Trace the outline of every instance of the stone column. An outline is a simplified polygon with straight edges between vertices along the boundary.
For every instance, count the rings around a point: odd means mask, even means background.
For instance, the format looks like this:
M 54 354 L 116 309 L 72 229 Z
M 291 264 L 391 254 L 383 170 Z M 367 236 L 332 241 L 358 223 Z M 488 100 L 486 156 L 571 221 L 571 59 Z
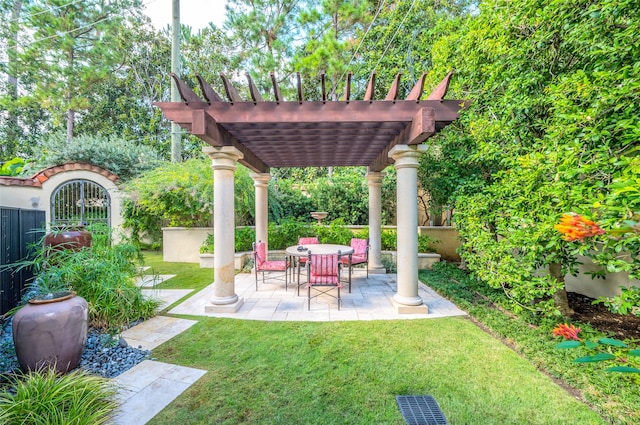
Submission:
M 271 178 L 270 173 L 251 173 L 250 175 L 254 181 L 255 191 L 255 219 L 256 241 L 261 241 L 265 243 L 268 251 L 268 183 Z
M 418 222 L 417 213 L 417 171 L 420 156 L 427 149 L 427 145 L 396 145 L 388 154 L 395 162 L 394 166 L 397 172 L 397 292 L 393 298 L 393 305 L 399 313 L 427 313 L 427 307 L 418 294 L 417 227 Z
M 214 242 L 215 246 L 214 255 L 214 294 L 209 304 L 205 305 L 205 312 L 217 312 L 236 313 L 244 301 L 235 294 L 234 248 L 235 222 L 234 213 L 234 173 L 237 161 L 243 157 L 242 152 L 232 146 L 216 147 L 207 146 L 202 150 L 211 158 L 212 162 L 214 185 Z
M 384 274 L 386 271 L 381 260 L 381 204 L 381 185 L 385 173 L 368 171 L 366 177 L 368 182 L 369 198 L 369 243 L 370 247 L 369 254 L 369 273 L 377 274 L 375 273 Z

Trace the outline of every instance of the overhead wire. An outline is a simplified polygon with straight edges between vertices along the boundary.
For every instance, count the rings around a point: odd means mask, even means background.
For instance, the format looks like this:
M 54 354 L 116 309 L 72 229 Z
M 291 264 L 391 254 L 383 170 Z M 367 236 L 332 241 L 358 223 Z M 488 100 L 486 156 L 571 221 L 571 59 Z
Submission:
M 378 61 L 374 67 L 375 70 L 377 67 L 384 58 L 385 55 L 391 45 L 395 39 L 400 29 L 403 27 L 404 23 L 408 17 L 416 2 L 416 0 L 413 0 L 411 5 L 397 29 L 393 36 L 387 45 L 381 56 Z
M 350 60 L 342 74 L 339 79 L 339 81 L 342 81 L 349 67 L 355 58 L 357 54 L 365 39 L 376 20 L 376 19 L 386 3 L 386 0 L 383 1 L 376 12 L 372 20 L 360 41 Z
M 122 14 L 114 13 L 104 18 L 99 20 L 71 30 L 59 33 L 43 38 L 36 39 L 25 45 L 29 46 L 40 42 L 59 37 L 84 29 L 88 28 L 92 26 L 108 20 L 112 19 L 117 16 L 120 17 L 124 17 Z M 142 4 L 145 6 L 154 2 L 158 0 L 151 0 L 146 3 Z M 50 9 L 49 11 L 55 10 L 60 8 L 64 6 L 60 6 L 60 7 Z M 65 6 L 67 6 L 77 2 L 78 0 L 67 4 Z M 44 11 L 38 13 L 44 13 Z
M 31 17 L 39 15 L 44 13 L 48 13 L 68 6 L 72 5 L 81 1 L 83 0 L 75 0 L 66 4 L 50 8 L 36 13 L 30 14 L 13 19 L 9 20 L 9 22 L 13 22 L 18 21 L 22 19 Z

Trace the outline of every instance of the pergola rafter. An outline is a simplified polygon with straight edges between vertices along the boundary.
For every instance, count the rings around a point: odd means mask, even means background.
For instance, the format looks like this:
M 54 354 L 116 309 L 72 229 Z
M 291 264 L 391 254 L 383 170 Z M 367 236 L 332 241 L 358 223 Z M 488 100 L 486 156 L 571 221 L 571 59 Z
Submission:
M 372 171 L 380 171 L 393 162 L 387 154 L 396 144 L 420 144 L 457 118 L 459 110 L 465 106 L 465 102 L 444 99 L 452 73 L 448 74 L 426 100 L 421 100 L 426 73 L 421 76 L 405 100 L 397 100 L 402 74 L 396 76 L 384 100 L 373 100 L 376 73 L 372 72 L 363 100 L 351 100 L 351 73 L 347 74 L 344 96 L 340 101 L 328 101 L 323 73 L 321 74 L 322 100 L 312 101 L 304 99 L 300 75 L 296 73 L 297 87 L 297 99 L 293 101 L 283 99 L 275 75 L 271 74 L 275 101 L 264 101 L 251 77 L 247 74 L 251 101 L 245 101 L 225 74 L 221 74 L 227 102 L 201 76 L 197 76 L 203 99 L 183 81 L 172 73 L 183 102 L 156 102 L 166 117 L 213 146 L 234 146 L 244 153 L 241 163 L 256 172 L 266 172 L 273 167 L 367 166 Z

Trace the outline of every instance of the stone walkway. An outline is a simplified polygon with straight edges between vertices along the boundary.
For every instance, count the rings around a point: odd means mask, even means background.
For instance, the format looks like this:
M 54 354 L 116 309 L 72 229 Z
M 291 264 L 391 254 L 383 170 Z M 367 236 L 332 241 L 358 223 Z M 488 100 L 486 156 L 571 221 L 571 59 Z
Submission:
M 171 309 L 168 313 L 189 315 L 232 318 L 248 320 L 288 321 L 400 320 L 425 319 L 465 315 L 466 313 L 425 285 L 419 283 L 419 294 L 428 308 L 428 314 L 397 314 L 391 303 L 391 299 L 396 292 L 396 275 L 384 274 L 366 276 L 363 270 L 355 270 L 350 294 L 346 285 L 341 291 L 342 301 L 341 310 L 337 309 L 337 300 L 327 295 L 312 299 L 311 308 L 307 310 L 306 289 L 301 285 L 299 297 L 294 283 L 285 292 L 284 283 L 279 281 L 260 282 L 256 292 L 254 274 L 237 274 L 235 282 L 236 294 L 245 300 L 243 305 L 236 314 L 205 313 L 205 306 L 213 295 L 213 285 L 208 286 Z M 207 371 L 147 360 L 113 379 L 120 388 L 119 395 L 121 405 L 114 419 L 114 425 L 142 425 L 146 423 L 202 376 Z M 131 346 L 152 349 L 191 327 L 197 321 L 165 316 L 157 316 L 123 332 L 123 336 Z M 171 290 L 143 289 L 144 294 L 162 300 L 162 308 L 170 306 L 189 294 L 193 290 Z M 147 278 L 140 282 L 154 282 L 159 279 Z M 148 283 L 142 287 L 154 286 Z

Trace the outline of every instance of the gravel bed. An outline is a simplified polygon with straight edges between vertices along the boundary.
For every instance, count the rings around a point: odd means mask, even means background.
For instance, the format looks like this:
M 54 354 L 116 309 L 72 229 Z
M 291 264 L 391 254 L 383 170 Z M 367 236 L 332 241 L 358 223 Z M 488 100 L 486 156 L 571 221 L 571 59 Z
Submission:
M 90 329 L 79 367 L 87 372 L 109 378 L 116 377 L 146 359 L 150 358 L 151 350 L 144 350 L 129 346 L 123 338 L 115 338 L 107 334 L 102 334 Z M 8 319 L 2 327 L 0 338 L 0 374 L 16 372 L 20 370 L 16 356 L 12 336 L 12 319 Z

